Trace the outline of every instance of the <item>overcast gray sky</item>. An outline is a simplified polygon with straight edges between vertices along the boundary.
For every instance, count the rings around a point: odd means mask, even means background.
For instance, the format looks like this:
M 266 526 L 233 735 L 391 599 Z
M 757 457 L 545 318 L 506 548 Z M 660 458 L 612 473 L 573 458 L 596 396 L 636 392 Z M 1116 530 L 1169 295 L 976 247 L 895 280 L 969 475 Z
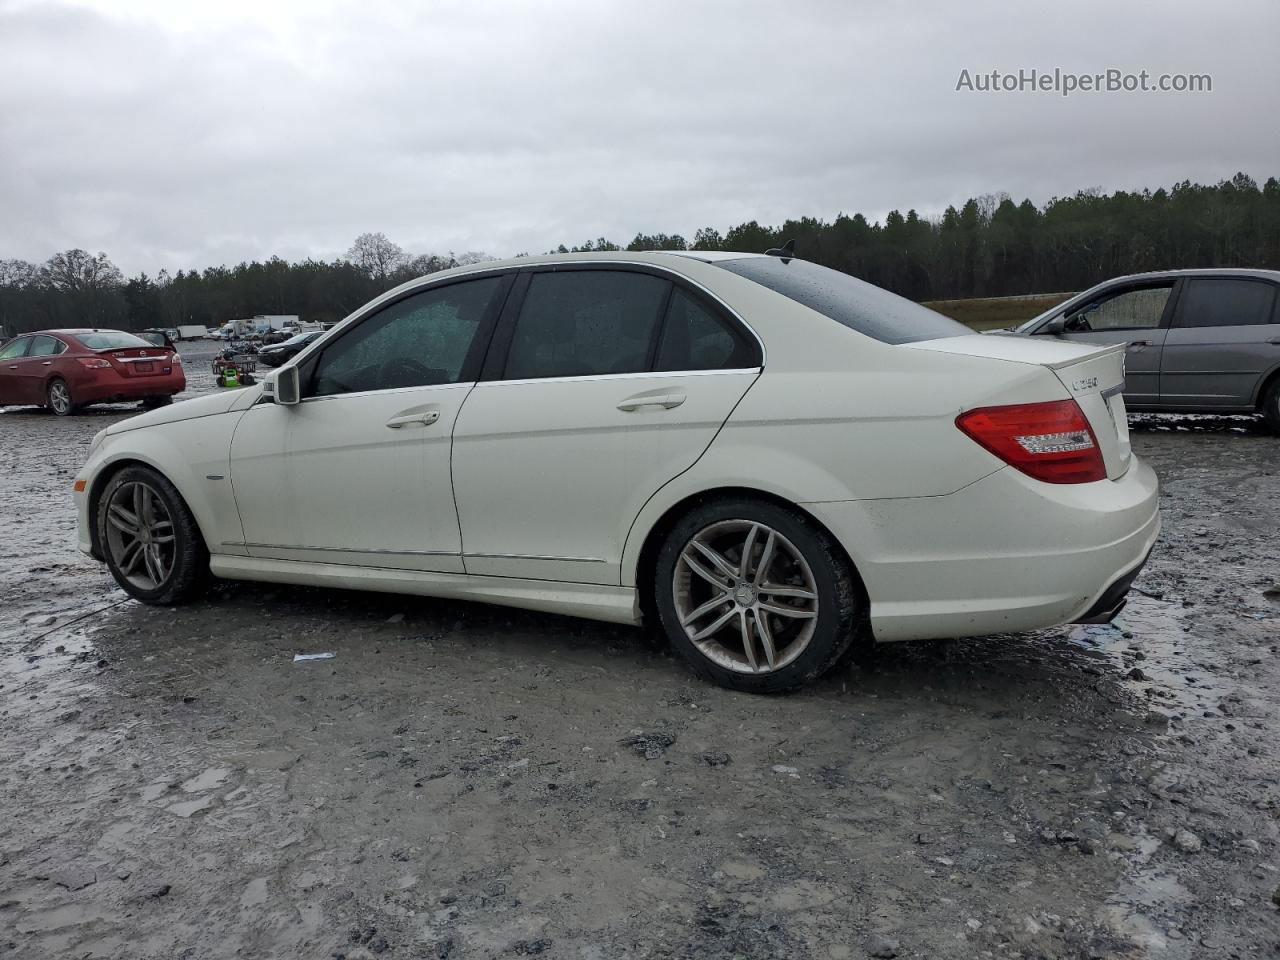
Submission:
M 70 246 L 106 251 L 126 273 L 205 266 L 273 255 L 335 257 L 362 231 L 382 231 L 413 253 L 479 250 L 502 256 L 605 236 L 625 244 L 637 231 L 693 233 L 699 227 L 859 212 L 878 218 L 894 207 L 932 215 L 973 195 L 1003 191 L 1038 202 L 1094 185 L 1108 190 L 1222 179 L 1241 169 L 1261 180 L 1280 173 L 1280 4 L 1276 0 L 1022 3 L 968 2 L 587 2 L 435 3 L 112 0 L 54 3 L 0 0 L 0 256 L 39 260 Z M 1212 93 L 980 93 L 955 90 L 960 73 L 1056 68 L 1081 73 L 1106 70 L 1212 74 Z

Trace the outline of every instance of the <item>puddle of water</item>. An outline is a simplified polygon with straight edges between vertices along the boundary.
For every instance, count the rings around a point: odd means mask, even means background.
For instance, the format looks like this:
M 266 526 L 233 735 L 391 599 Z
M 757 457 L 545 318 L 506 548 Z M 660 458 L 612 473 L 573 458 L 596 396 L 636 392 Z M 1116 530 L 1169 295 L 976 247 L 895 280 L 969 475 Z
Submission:
M 1146 678 L 1128 681 L 1137 689 L 1149 695 L 1153 704 L 1180 708 L 1196 715 L 1215 706 L 1230 690 L 1216 675 L 1195 666 L 1191 658 L 1197 654 L 1195 628 L 1183 615 L 1185 610 L 1180 604 L 1131 592 L 1128 605 L 1112 623 L 1100 625 L 1078 625 L 1069 630 L 1068 639 L 1084 649 L 1105 655 L 1126 672 L 1136 667 Z

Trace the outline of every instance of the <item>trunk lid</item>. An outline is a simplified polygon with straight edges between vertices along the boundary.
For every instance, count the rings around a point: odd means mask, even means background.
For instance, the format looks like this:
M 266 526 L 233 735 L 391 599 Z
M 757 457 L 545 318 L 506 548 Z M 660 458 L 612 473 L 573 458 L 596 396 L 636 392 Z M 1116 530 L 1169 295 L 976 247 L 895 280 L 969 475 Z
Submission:
M 1123 344 L 1103 346 L 1038 337 L 980 335 L 976 334 L 900 345 L 910 349 L 922 349 L 965 356 L 981 357 L 1047 368 L 1079 405 L 1089 423 L 1101 451 L 1109 479 L 1117 480 L 1128 471 L 1132 457 L 1126 410 L 1123 398 L 1125 349 Z
M 134 378 L 161 375 L 172 370 L 172 354 L 168 349 L 160 347 L 125 347 L 96 351 L 98 355 L 108 360 L 119 375 L 126 378 Z

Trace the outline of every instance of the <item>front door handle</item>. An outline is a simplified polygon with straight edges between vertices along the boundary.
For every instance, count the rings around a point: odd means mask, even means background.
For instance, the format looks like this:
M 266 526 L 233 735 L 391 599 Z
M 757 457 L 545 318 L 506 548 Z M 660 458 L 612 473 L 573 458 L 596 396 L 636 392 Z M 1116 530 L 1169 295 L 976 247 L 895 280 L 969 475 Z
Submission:
M 439 420 L 440 413 L 437 409 L 432 411 L 420 412 L 393 417 L 385 423 L 387 427 L 393 429 L 399 429 L 405 425 L 418 424 L 425 426 L 433 424 Z
M 41 364 L 48 367 L 54 363 L 51 361 L 45 361 Z
M 1130 349 L 1141 349 L 1147 347 L 1152 346 L 1152 342 L 1147 340 L 1130 341 L 1127 346 Z
M 673 391 L 672 392 L 639 394 L 628 398 L 617 404 L 617 409 L 626 412 L 633 412 L 645 406 L 660 406 L 665 409 L 671 409 L 679 406 L 684 403 L 687 398 L 683 392 Z
M 1266 342 L 1271 345 L 1280 345 L 1280 337 L 1275 337 L 1267 340 Z

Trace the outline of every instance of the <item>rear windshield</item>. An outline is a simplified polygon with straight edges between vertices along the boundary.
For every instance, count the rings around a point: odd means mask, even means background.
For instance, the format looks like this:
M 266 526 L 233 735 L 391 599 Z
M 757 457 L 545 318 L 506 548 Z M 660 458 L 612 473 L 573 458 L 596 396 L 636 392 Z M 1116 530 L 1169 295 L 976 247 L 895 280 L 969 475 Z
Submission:
M 75 334 L 76 338 L 87 348 L 93 350 L 105 350 L 122 348 L 149 347 L 153 344 L 135 335 L 121 331 L 106 330 Z
M 799 259 L 763 256 L 730 260 L 712 261 L 712 265 L 747 278 L 820 313 L 860 333 L 889 344 L 898 344 L 970 334 L 974 332 L 956 321 L 881 288 L 844 273 Z

